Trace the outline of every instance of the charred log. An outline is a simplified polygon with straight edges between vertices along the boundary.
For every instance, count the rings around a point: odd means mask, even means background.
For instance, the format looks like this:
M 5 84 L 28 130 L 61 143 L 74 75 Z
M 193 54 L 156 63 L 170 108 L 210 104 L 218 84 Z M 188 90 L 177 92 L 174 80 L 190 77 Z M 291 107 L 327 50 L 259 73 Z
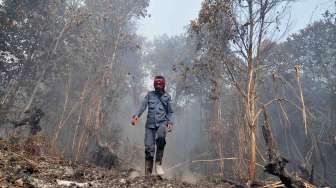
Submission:
M 25 112 L 26 116 L 27 117 L 19 121 L 13 121 L 14 127 L 17 128 L 23 126 L 30 126 L 30 135 L 33 136 L 35 135 L 42 130 L 41 126 L 39 124 L 41 119 L 44 115 L 44 113 L 40 108 L 36 107 L 35 107 L 31 110 L 29 110 Z
M 277 148 L 276 142 L 270 127 L 266 110 L 264 110 L 264 123 L 262 127 L 263 136 L 268 150 L 268 163 L 265 167 L 265 171 L 275 176 L 279 177 L 280 180 L 286 187 L 291 188 L 317 187 L 309 183 L 305 180 L 299 177 L 298 177 L 291 173 L 286 170 L 286 164 L 289 163 L 289 160 L 282 156 L 280 154 Z
M 95 151 L 93 153 L 92 160 L 91 162 L 97 166 L 109 169 L 115 168 L 120 166 L 121 164 L 121 162 L 118 156 L 113 152 L 111 150 L 108 146 L 101 144 L 97 144 Z

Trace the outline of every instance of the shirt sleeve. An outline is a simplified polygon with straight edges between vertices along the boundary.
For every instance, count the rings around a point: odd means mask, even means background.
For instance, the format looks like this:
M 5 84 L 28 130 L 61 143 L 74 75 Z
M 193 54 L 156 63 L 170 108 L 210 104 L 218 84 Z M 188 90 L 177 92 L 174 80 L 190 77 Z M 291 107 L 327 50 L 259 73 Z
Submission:
M 141 104 L 139 109 L 136 114 L 139 118 L 142 114 L 143 114 L 146 109 L 148 105 L 148 93 L 144 98 Z
M 172 101 L 170 96 L 169 99 L 167 106 L 168 105 L 167 111 L 168 110 L 167 116 L 168 120 L 168 123 L 173 125 L 174 123 L 174 118 L 172 106 Z

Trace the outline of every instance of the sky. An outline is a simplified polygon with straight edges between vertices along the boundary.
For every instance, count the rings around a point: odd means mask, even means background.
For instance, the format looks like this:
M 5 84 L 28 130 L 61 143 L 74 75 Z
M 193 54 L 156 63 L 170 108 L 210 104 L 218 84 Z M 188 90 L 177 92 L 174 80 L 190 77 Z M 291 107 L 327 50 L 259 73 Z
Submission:
M 169 36 L 178 35 L 183 33 L 186 31 L 186 27 L 190 22 L 192 20 L 196 18 L 201 7 L 201 2 L 204 0 L 151 0 L 148 10 L 151 17 L 143 19 L 139 22 L 138 27 L 138 34 L 146 37 L 152 39 L 161 35 L 166 34 Z M 293 3 L 288 11 L 290 12 L 291 16 L 291 26 L 287 36 L 291 33 L 296 32 L 311 23 L 321 18 L 321 14 L 326 11 L 329 7 L 333 6 L 334 0 L 298 0 L 297 2 Z

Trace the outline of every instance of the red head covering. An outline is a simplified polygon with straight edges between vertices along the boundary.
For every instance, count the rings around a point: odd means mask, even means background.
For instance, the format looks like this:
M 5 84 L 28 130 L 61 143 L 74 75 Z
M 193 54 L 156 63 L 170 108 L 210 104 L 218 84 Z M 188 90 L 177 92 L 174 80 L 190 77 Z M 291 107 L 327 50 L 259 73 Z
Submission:
M 154 81 L 154 88 L 156 89 L 160 89 L 164 90 L 165 88 L 165 78 L 162 76 L 155 76 Z

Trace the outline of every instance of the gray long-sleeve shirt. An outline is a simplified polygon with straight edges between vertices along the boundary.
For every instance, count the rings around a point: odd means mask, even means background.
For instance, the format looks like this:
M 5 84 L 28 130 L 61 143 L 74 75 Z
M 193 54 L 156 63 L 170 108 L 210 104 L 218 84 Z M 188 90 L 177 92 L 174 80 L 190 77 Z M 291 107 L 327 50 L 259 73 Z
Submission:
M 161 102 L 159 98 L 159 96 L 154 92 L 156 91 L 150 91 L 145 97 L 141 104 L 140 108 L 137 113 L 136 115 L 141 116 L 148 106 L 148 111 L 146 125 L 147 128 L 155 128 L 160 126 L 161 125 L 169 123 L 169 124 L 173 124 L 173 112 L 171 104 L 171 98 L 169 94 L 165 92 L 161 95 Z

